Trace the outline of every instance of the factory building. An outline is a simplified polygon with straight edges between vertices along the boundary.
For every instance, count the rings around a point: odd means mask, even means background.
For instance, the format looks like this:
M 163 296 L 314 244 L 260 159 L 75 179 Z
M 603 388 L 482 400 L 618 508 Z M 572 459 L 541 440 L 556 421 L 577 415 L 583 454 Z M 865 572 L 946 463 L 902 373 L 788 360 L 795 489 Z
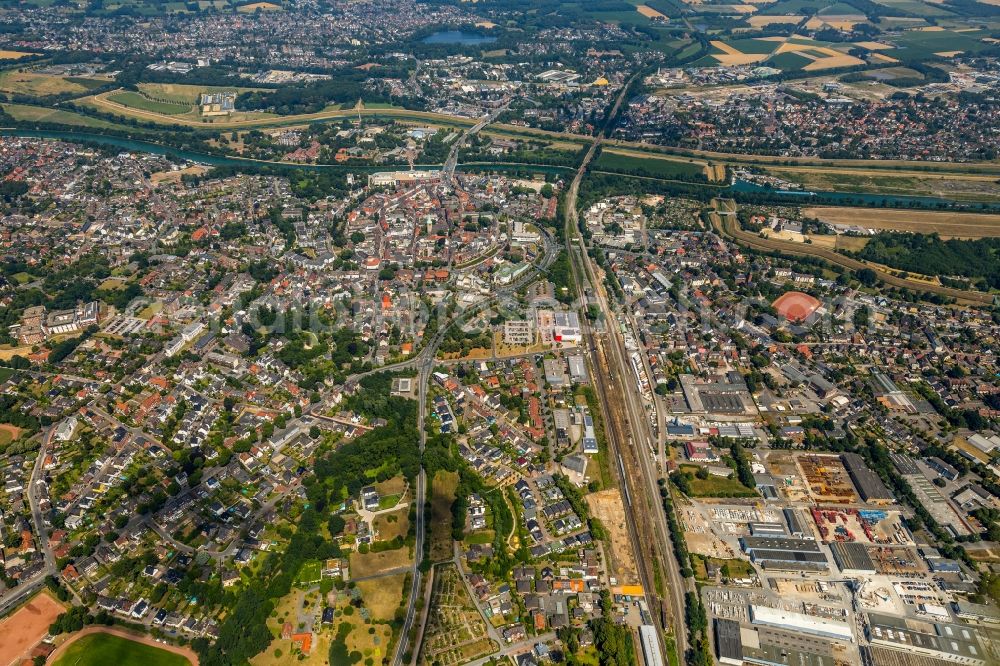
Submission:
M 841 460 L 863 501 L 876 504 L 890 504 L 895 502 L 895 498 L 886 487 L 879 476 L 869 468 L 862 457 L 855 453 L 848 452 L 841 455 Z
M 827 557 L 814 540 L 804 539 L 757 536 L 741 537 L 741 545 L 751 560 L 766 569 L 791 571 L 816 572 L 829 570 L 829 563 Z

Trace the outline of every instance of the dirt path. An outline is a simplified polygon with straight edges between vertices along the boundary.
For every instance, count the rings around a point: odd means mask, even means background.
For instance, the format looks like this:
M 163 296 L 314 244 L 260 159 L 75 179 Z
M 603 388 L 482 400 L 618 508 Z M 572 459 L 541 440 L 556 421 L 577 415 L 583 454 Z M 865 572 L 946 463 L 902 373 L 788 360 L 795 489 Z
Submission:
M 90 626 L 72 635 L 50 655 L 47 663 L 55 663 L 68 647 L 81 638 L 88 635 L 99 633 L 104 633 L 130 640 L 177 654 L 189 660 L 193 666 L 199 666 L 199 660 L 197 654 L 189 648 L 158 642 L 149 636 L 111 627 L 99 626 Z

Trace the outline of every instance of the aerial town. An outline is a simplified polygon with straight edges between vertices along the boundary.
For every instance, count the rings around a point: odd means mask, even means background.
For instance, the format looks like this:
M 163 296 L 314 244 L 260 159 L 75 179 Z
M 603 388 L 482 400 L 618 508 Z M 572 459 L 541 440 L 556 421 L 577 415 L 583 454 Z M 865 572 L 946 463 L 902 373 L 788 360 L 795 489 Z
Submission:
M 0 2 L 0 666 L 549 666 L 993 666 L 1000 661 L 1000 9 L 993 0 L 784 0 L 733 6 L 720 0 L 389 2 L 91 0 L 85 3 Z

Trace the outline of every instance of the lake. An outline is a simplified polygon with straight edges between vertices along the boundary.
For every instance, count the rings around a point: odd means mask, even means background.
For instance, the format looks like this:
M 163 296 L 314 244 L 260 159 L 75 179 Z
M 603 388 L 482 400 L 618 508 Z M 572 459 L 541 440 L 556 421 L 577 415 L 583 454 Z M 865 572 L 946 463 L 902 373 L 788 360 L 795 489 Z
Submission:
M 452 30 L 450 31 L 442 31 L 436 32 L 426 37 L 421 42 L 427 44 L 452 44 L 473 45 L 491 43 L 496 41 L 496 37 L 487 36 L 474 33 L 469 33 L 458 30 Z

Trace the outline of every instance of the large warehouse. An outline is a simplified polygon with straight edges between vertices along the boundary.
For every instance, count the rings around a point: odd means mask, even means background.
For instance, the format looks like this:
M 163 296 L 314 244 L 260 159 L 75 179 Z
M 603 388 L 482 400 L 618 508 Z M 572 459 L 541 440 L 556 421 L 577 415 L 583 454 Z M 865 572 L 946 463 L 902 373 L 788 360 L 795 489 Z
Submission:
M 795 571 L 826 571 L 829 567 L 828 559 L 815 540 L 808 539 L 750 536 L 740 538 L 743 548 L 753 561 L 765 569 Z
M 778 628 L 834 640 L 853 642 L 853 633 L 850 625 L 844 622 L 763 606 L 751 605 L 750 612 L 751 624 Z
M 877 504 L 890 504 L 895 502 L 895 498 L 886 487 L 879 476 L 868 467 L 864 459 L 858 454 L 849 452 L 841 454 L 841 459 L 861 498 L 866 502 Z

